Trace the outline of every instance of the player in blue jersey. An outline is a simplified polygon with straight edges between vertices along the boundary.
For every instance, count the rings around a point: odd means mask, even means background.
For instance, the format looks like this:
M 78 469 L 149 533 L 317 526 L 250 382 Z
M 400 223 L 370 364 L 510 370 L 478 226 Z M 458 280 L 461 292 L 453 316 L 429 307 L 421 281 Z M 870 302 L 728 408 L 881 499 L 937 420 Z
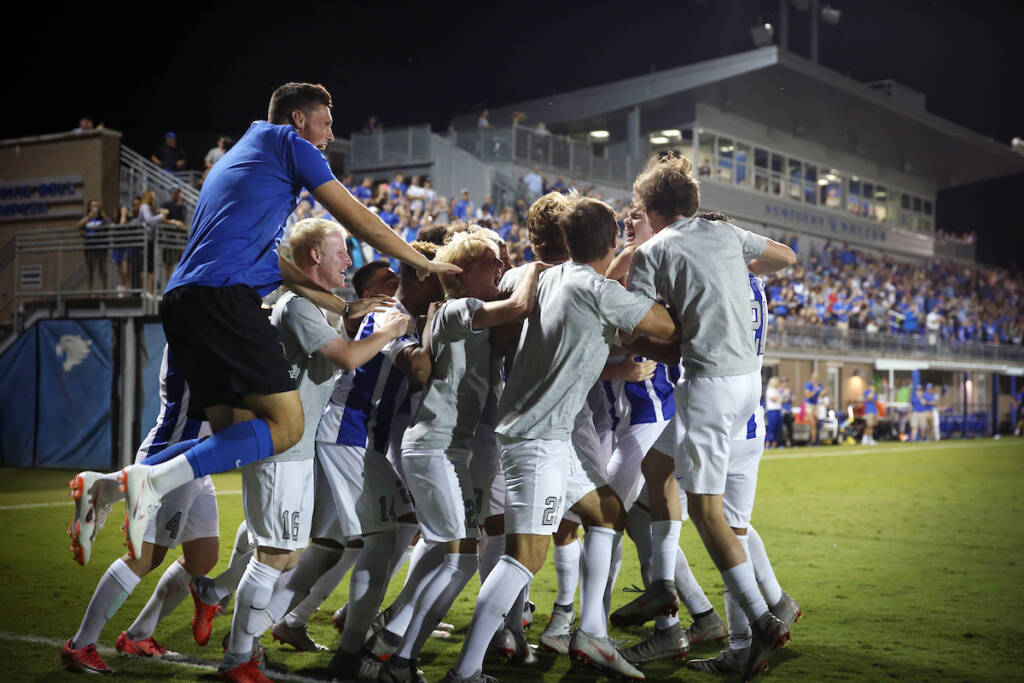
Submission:
M 878 413 L 877 394 L 873 386 L 870 386 L 864 390 L 863 401 L 863 415 L 865 422 L 865 428 L 861 443 L 865 445 L 874 445 L 877 443 L 873 436 L 875 427 L 877 423 Z
M 804 393 L 803 404 L 805 418 L 809 426 L 810 434 L 809 445 L 818 445 L 818 407 L 823 391 L 823 387 L 819 380 L 818 371 L 813 371 L 810 379 L 804 386 L 803 395 Z
M 167 339 L 193 392 L 192 416 L 209 420 L 214 435 L 196 446 L 154 466 L 130 465 L 121 475 L 127 498 L 126 531 L 130 555 L 139 552 L 148 517 L 166 493 L 202 475 L 229 470 L 286 451 L 301 439 L 304 425 L 302 407 L 287 359 L 283 356 L 276 332 L 261 311 L 261 298 L 283 282 L 303 289 L 303 295 L 325 308 L 352 313 L 349 306 L 310 280 L 293 263 L 279 257 L 276 248 L 283 235 L 283 225 L 304 188 L 359 239 L 426 272 L 457 272 L 450 264 L 431 264 L 357 201 L 333 175 L 321 151 L 333 138 L 330 94 L 320 85 L 292 82 L 279 87 L 271 97 L 267 120 L 254 122 L 233 148 L 211 170 L 200 193 L 188 245 L 166 288 L 160 311 Z
M 150 518 L 137 559 L 126 554 L 112 563 L 99 581 L 77 632 L 64 646 L 61 653 L 62 664 L 67 670 L 91 673 L 111 673 L 97 652 L 95 644 L 104 626 L 145 576 L 161 564 L 168 550 L 182 544 L 183 555 L 163 573 L 152 596 L 131 626 L 117 637 L 116 649 L 120 655 L 160 658 L 170 653 L 153 639 L 154 630 L 162 617 L 172 611 L 188 595 L 191 577 L 208 571 L 216 564 L 219 547 L 218 514 L 215 490 L 209 477 L 203 477 L 176 489 L 166 497 L 158 513 Z M 177 367 L 173 356 L 165 345 L 161 362 L 160 381 L 160 414 L 136 454 L 137 462 L 157 455 L 168 446 L 210 435 L 209 425 L 188 417 L 189 388 Z M 76 513 L 71 529 L 75 559 L 82 564 L 88 562 L 96 532 L 102 526 L 111 505 L 120 497 L 115 474 L 84 472 L 72 479 L 71 486 L 76 502 Z

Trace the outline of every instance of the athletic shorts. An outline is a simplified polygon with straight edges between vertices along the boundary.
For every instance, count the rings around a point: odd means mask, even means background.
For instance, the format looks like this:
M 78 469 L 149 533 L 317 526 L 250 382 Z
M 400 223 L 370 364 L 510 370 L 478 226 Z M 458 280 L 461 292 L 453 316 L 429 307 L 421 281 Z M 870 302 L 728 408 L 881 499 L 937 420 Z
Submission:
M 619 498 L 627 512 L 635 503 L 644 485 L 644 479 L 641 469 L 643 459 L 665 429 L 668 422 L 662 421 L 651 423 L 641 423 L 630 425 L 620 424 L 614 433 L 612 453 L 606 469 L 606 480 Z
M 506 482 L 505 526 L 506 534 L 548 535 L 556 530 L 563 514 L 566 490 L 570 467 L 570 456 L 573 450 L 571 441 L 532 439 L 507 439 L 500 436 L 501 450 L 501 463 Z
M 580 523 L 581 519 L 569 510 L 586 495 L 599 488 L 608 485 L 603 475 L 589 460 L 580 457 L 574 450 L 570 454 L 569 467 L 569 475 L 567 479 L 564 508 L 565 508 L 564 516 L 573 522 Z
M 204 476 L 175 489 L 162 498 L 160 507 L 156 515 L 152 516 L 145 532 L 143 541 L 169 548 L 176 548 L 179 544 L 202 538 L 217 538 L 219 534 L 219 517 L 215 489 L 210 476 Z
M 754 414 L 759 405 L 761 378 L 759 371 L 745 375 L 722 377 L 684 377 L 676 387 L 675 394 L 677 421 L 675 434 L 678 444 L 676 451 L 677 477 L 685 465 L 685 471 L 679 482 L 687 492 L 702 494 L 724 494 L 732 442 L 746 437 L 750 415 Z M 684 429 L 679 429 L 680 422 Z
M 317 440 L 315 476 L 316 502 L 313 518 L 313 538 L 329 538 L 340 543 L 369 534 L 397 529 L 397 518 L 414 510 L 410 494 L 395 468 L 385 455 L 369 449 Z
M 243 507 L 251 541 L 258 546 L 287 550 L 296 550 L 306 547 L 310 537 L 313 506 L 313 459 L 292 461 L 258 461 L 241 467 Z
M 504 514 L 505 496 L 505 480 L 500 463 L 499 446 L 492 427 L 481 423 L 478 426 L 471 445 L 471 455 L 469 466 L 478 521 L 481 523 L 490 517 Z
M 164 294 L 160 311 L 167 342 L 189 386 L 190 392 L 189 417 L 206 420 L 204 408 L 221 405 L 246 408 L 243 398 L 250 395 L 267 395 L 296 390 L 295 382 L 290 375 L 292 365 L 284 356 L 277 332 L 261 308 L 262 299 L 256 291 L 249 286 L 210 287 L 186 285 Z
M 759 465 L 764 449 L 765 442 L 760 424 L 763 423 L 762 410 L 756 411 L 758 426 L 753 437 L 735 440 L 732 444 L 729 460 L 725 490 L 723 494 L 723 511 L 725 519 L 732 528 L 745 528 L 749 525 L 754 504 Z
M 403 450 L 402 458 L 406 484 L 416 504 L 416 515 L 424 540 L 428 542 L 445 542 L 479 537 L 479 527 L 469 465 L 470 453 L 467 449 L 433 449 L 429 450 Z
M 877 424 L 877 413 L 864 413 L 864 419 L 867 425 L 873 427 Z

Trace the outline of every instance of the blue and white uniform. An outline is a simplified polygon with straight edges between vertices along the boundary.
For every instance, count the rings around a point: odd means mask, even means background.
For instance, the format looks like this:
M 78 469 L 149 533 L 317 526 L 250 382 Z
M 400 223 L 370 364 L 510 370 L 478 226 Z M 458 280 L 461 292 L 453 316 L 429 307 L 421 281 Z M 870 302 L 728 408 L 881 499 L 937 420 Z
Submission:
M 396 417 L 408 396 L 408 378 L 394 363 L 403 350 L 420 342 L 418 333 L 394 339 L 369 361 L 354 372 L 346 372 L 338 380 L 329 402 L 321 418 L 316 437 L 315 503 L 312 526 L 312 538 L 332 538 L 340 543 L 363 535 L 397 528 L 397 518 L 411 509 L 411 499 L 397 470 L 388 457 Z M 364 319 L 355 338 L 361 339 L 373 334 L 376 314 L 370 313 Z M 407 315 L 407 310 L 397 301 L 394 307 Z
M 173 490 L 163 498 L 158 512 L 151 519 L 144 536 L 144 541 L 169 548 L 175 547 L 181 543 L 201 538 L 219 537 L 219 519 L 215 488 L 210 476 L 204 476 Z M 159 391 L 161 406 L 157 420 L 139 447 L 135 459 L 136 463 L 159 453 L 168 447 L 181 441 L 210 436 L 211 432 L 208 422 L 188 418 L 189 387 L 176 365 L 169 349 L 165 344 L 162 354 Z

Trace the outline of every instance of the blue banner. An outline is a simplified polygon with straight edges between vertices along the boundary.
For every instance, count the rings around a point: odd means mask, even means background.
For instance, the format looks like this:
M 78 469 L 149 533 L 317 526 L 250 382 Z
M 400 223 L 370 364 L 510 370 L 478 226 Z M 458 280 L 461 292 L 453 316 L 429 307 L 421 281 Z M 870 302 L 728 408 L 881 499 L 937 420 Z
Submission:
M 113 347 L 113 328 L 111 320 L 50 320 L 37 323 L 39 372 L 36 385 L 39 393 L 39 408 L 35 467 L 65 467 L 83 469 L 108 469 L 113 461 L 111 430 L 112 419 Z
M 35 326 L 23 334 L 0 357 L 0 464 L 11 467 L 32 467 L 35 449 L 37 338 L 36 329 Z
M 161 364 L 164 346 L 166 342 L 163 328 L 161 322 L 144 324 L 142 333 L 143 347 L 140 351 L 139 363 L 142 369 L 141 378 L 142 400 L 142 407 L 140 415 L 138 439 L 137 443 L 141 443 L 158 418 L 161 405 L 159 392 Z

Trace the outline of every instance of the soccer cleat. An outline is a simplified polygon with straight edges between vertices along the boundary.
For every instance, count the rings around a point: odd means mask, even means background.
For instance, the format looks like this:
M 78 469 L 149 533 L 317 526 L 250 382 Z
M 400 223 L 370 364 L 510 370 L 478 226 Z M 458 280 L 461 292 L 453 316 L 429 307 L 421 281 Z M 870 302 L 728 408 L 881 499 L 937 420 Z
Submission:
M 717 612 L 711 610 L 711 613 L 694 619 L 690 626 L 686 628 L 685 632 L 689 645 L 695 645 L 703 642 L 712 641 L 723 643 L 728 634 L 726 625 Z
M 607 673 L 634 680 L 645 680 L 645 675 L 627 661 L 608 637 L 598 638 L 587 633 L 577 628 L 573 633 L 569 651 L 570 656 L 576 661 L 592 665 Z
M 622 655 L 633 665 L 640 665 L 663 659 L 685 659 L 689 651 L 689 642 L 685 631 L 680 623 L 676 623 L 665 629 L 655 629 L 641 642 L 622 651 Z
M 537 663 L 537 658 L 525 635 L 520 632 L 512 632 L 515 648 L 515 652 L 509 659 L 509 663 L 514 665 L 529 666 Z
M 326 646 L 316 643 L 309 634 L 307 626 L 305 625 L 295 628 L 288 626 L 286 622 L 283 620 L 274 624 L 271 629 L 271 633 L 273 640 L 292 646 L 296 650 L 302 652 L 308 652 L 325 651 L 329 649 Z
M 356 680 L 377 681 L 380 677 L 384 665 L 375 658 L 358 653 L 352 654 L 345 653 L 339 650 L 330 661 L 328 669 L 333 676 L 345 680 Z
M 642 625 L 658 616 L 671 616 L 677 613 L 679 605 L 679 598 L 673 581 L 662 580 L 653 582 L 648 586 L 644 593 L 614 612 L 610 618 L 612 624 L 621 627 Z
M 436 630 L 445 631 L 450 633 L 454 631 L 454 625 L 442 621 L 435 626 Z
M 568 654 L 571 632 L 571 627 L 575 619 L 575 613 L 571 608 L 567 611 L 561 609 L 557 604 L 553 609 L 548 623 L 539 639 L 540 646 L 559 654 Z
M 383 666 L 378 680 L 381 683 L 428 683 L 419 670 L 414 659 L 407 668 L 396 668 L 390 665 Z
M 236 683 L 274 683 L 260 671 L 258 659 L 252 659 L 228 670 L 218 671 L 217 676 L 219 680 L 230 681 Z
M 126 656 L 137 657 L 160 658 L 169 655 L 173 655 L 177 654 L 166 649 L 161 646 L 151 637 L 138 641 L 134 641 L 128 638 L 126 631 L 122 631 L 115 644 L 115 648 L 119 655 Z
M 687 667 L 694 670 L 722 674 L 741 673 L 749 654 L 749 647 L 731 648 L 723 650 L 715 657 L 702 659 L 690 660 L 686 662 Z
M 399 648 L 397 643 L 393 645 L 387 642 L 383 636 L 379 633 L 372 636 L 366 643 L 364 647 L 364 652 L 381 662 L 387 662 Z
M 790 634 L 785 624 L 769 612 L 766 613 L 750 624 L 752 635 L 751 643 L 746 661 L 741 674 L 744 681 L 751 681 L 766 669 L 768 660 L 776 650 L 786 646 L 790 640 Z
M 140 556 L 145 532 L 152 515 L 160 508 L 160 498 L 153 490 L 149 479 L 150 467 L 145 465 L 130 465 L 122 470 L 118 477 L 121 489 L 125 493 L 126 503 L 125 522 L 123 528 L 130 556 L 135 560 Z
M 467 677 L 460 677 L 456 675 L 453 670 L 448 670 L 443 679 L 443 683 L 498 683 L 498 679 L 494 677 L 484 674 L 479 670 Z
M 196 585 L 201 581 L 208 581 L 212 584 L 212 580 L 205 577 L 197 577 L 190 582 L 190 590 L 194 603 L 194 609 L 192 621 L 192 631 L 196 643 L 201 646 L 206 646 L 210 638 L 213 619 L 222 609 L 219 603 L 207 603 L 202 599 L 200 590 Z
M 82 565 L 89 563 L 93 543 L 98 532 L 104 525 L 112 505 L 120 496 L 117 482 L 98 472 L 86 471 L 78 474 L 69 482 L 70 496 L 75 500 L 75 512 L 67 531 L 71 539 L 71 548 L 75 561 Z
M 60 656 L 63 667 L 69 671 L 97 674 L 109 674 L 114 673 L 100 657 L 94 644 L 90 644 L 82 648 L 72 650 L 70 638 L 63 647 Z
M 347 614 L 347 603 L 336 610 L 332 617 L 332 622 L 335 628 L 339 633 L 343 632 Z
M 522 624 L 524 629 L 528 629 L 532 625 L 534 612 L 536 611 L 536 604 L 533 602 L 528 600 L 524 603 Z
M 512 631 L 506 627 L 502 627 L 495 634 L 490 642 L 489 649 L 507 662 L 511 660 L 516 654 L 517 647 L 514 635 Z
M 802 614 L 799 604 L 787 593 L 783 590 L 781 599 L 774 605 L 769 608 L 770 612 L 786 625 L 787 629 L 794 623 L 798 622 Z

